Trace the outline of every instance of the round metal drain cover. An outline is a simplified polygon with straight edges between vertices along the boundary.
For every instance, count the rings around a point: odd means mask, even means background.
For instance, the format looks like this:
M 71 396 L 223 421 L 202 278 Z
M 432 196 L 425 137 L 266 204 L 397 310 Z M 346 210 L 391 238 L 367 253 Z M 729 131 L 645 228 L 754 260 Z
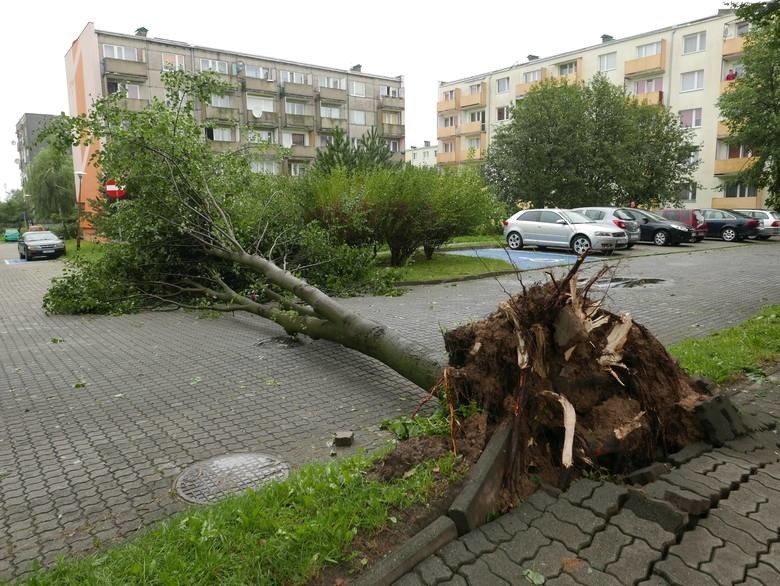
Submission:
M 285 463 L 267 455 L 252 453 L 242 453 L 218 456 L 195 464 L 186 469 L 180 474 L 175 483 L 176 492 L 186 501 L 201 504 L 210 503 L 251 488 L 256 488 L 270 481 L 285 479 L 289 473 L 289 466 Z

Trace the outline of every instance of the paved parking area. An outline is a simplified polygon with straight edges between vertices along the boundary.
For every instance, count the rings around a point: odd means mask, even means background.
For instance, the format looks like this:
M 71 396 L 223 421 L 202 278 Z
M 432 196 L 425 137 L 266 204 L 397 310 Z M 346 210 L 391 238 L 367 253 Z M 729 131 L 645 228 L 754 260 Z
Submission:
M 40 301 L 50 279 L 62 270 L 59 260 L 29 263 L 0 264 L 0 579 L 23 575 L 35 561 L 50 564 L 58 554 L 79 554 L 123 538 L 185 506 L 170 493 L 173 479 L 187 465 L 222 453 L 256 451 L 276 456 L 294 465 L 328 457 L 327 441 L 337 429 L 354 429 L 359 446 L 374 447 L 387 437 L 377 427 L 382 418 L 411 410 L 421 391 L 385 367 L 359 354 L 320 340 L 289 347 L 275 340 L 283 332 L 274 325 L 250 316 L 222 316 L 215 319 L 193 312 L 146 313 L 127 316 L 45 316 Z M 665 343 L 705 334 L 741 321 L 766 303 L 780 302 L 780 244 L 772 241 L 728 246 L 708 246 L 611 257 L 588 264 L 589 272 L 603 263 L 618 264 L 621 276 L 664 278 L 664 282 L 650 287 L 609 290 L 606 300 L 609 307 L 629 310 Z M 347 299 L 343 303 L 394 327 L 416 341 L 442 349 L 440 331 L 492 311 L 501 297 L 521 289 L 516 277 L 507 277 L 414 288 L 401 297 Z M 16 258 L 14 244 L 0 244 L 0 259 Z M 526 283 L 543 277 L 542 271 L 522 273 Z

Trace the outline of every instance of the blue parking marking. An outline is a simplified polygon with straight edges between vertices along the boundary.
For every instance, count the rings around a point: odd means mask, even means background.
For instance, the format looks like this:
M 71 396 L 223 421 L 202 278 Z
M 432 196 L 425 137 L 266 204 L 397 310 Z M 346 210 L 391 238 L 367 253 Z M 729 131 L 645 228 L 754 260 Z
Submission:
M 521 270 L 527 270 L 544 268 L 553 266 L 568 265 L 574 264 L 577 260 L 577 256 L 573 254 L 544 252 L 527 250 L 513 251 L 508 249 L 494 248 L 488 249 L 476 249 L 452 251 L 448 251 L 447 254 L 451 254 L 476 257 L 481 258 L 491 258 L 503 260 L 511 262 L 515 267 Z M 596 257 L 587 257 L 586 262 L 598 260 Z

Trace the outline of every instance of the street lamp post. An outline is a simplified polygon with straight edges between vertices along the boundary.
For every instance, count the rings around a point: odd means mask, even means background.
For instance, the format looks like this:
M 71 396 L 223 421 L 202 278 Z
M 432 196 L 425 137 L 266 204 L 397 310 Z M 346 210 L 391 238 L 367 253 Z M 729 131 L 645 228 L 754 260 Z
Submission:
M 76 244 L 76 249 L 80 251 L 80 248 L 82 237 L 81 216 L 82 206 L 81 190 L 83 178 L 87 174 L 83 171 L 76 171 L 75 173 L 78 179 L 77 209 L 77 221 Z
M 24 193 L 23 196 L 24 206 L 25 228 L 29 229 L 30 224 L 29 201 L 31 194 Z

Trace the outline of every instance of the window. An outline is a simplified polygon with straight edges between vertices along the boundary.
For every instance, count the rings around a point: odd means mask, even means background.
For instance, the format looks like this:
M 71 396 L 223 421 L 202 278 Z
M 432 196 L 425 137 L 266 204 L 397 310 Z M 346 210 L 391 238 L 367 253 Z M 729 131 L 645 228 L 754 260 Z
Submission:
M 382 121 L 384 124 L 388 124 L 401 125 L 401 116 L 399 112 L 389 111 L 383 111 L 382 114 Z
M 138 49 L 133 47 L 129 47 L 117 45 L 103 44 L 103 56 L 107 58 L 111 58 L 123 60 L 138 61 Z
M 656 42 L 637 46 L 637 58 L 647 57 L 659 54 L 661 51 L 661 42 L 660 41 Z
M 700 128 L 702 125 L 702 108 L 698 108 L 694 109 L 688 109 L 679 111 L 681 126 L 688 128 Z
M 476 136 L 478 137 L 469 137 L 466 142 L 466 146 L 468 150 L 474 149 L 475 150 L 479 150 L 480 148 L 480 137 Z
M 260 117 L 263 112 L 275 112 L 274 100 L 272 98 L 259 96 L 247 95 L 246 98 L 247 110 L 251 111 L 255 116 Z
M 229 108 L 231 107 L 230 103 L 230 99 L 228 95 L 220 95 L 212 94 L 211 99 L 211 105 L 214 107 L 225 108 Z
M 442 126 L 446 128 L 453 127 L 457 125 L 455 116 L 447 116 L 442 119 Z
M 615 70 L 616 68 L 616 52 L 605 54 L 599 56 L 599 71 L 603 72 Z
M 297 115 L 305 115 L 305 107 L 306 103 L 304 102 L 290 100 L 286 100 L 285 105 L 285 110 L 286 114 Z
M 701 159 L 701 152 L 699 148 L 696 148 L 696 149 L 692 151 L 690 156 L 689 158 L 689 162 L 693 164 L 697 164 Z
M 681 91 L 683 92 L 703 89 L 704 77 L 704 70 L 699 70 L 695 71 L 687 72 L 681 74 Z
M 592 210 L 584 210 L 584 215 L 591 219 L 595 221 L 599 221 L 603 219 L 606 214 L 604 211 L 596 210 Z
M 130 84 L 130 83 L 113 80 L 107 80 L 107 91 L 109 94 L 118 93 L 125 93 L 127 98 L 134 99 L 140 99 L 140 86 L 137 84 Z
M 510 110 L 509 106 L 499 106 L 496 111 L 496 117 L 497 121 L 505 121 L 510 119 L 510 114 L 509 110 Z
M 577 66 L 576 60 L 561 64 L 559 64 L 558 67 L 559 76 L 564 76 L 576 74 Z
M 245 66 L 245 73 L 246 77 L 269 80 L 269 81 L 273 80 L 273 71 L 269 68 L 264 67 L 260 66 L 250 65 Z
M 394 98 L 401 97 L 402 93 L 401 88 L 385 85 L 380 85 L 379 93 L 380 97 L 392 97 Z
M 749 32 L 750 28 L 750 23 L 746 22 L 740 22 L 735 25 L 735 35 L 738 37 L 745 36 Z
M 328 146 L 328 145 L 332 144 L 333 140 L 333 136 L 331 135 L 319 135 L 319 147 L 323 148 Z
M 205 128 L 206 138 L 209 140 L 221 142 L 233 142 L 233 129 L 229 127 L 216 127 L 210 128 Z
M 350 95 L 357 97 L 365 97 L 366 93 L 366 86 L 364 82 L 350 81 Z
M 726 157 L 730 159 L 737 158 L 744 158 L 752 156 L 752 152 L 750 148 L 743 145 L 729 145 L 728 148 L 728 157 Z
M 360 144 L 360 138 L 356 137 L 351 137 L 350 139 L 350 143 L 353 148 L 358 148 Z
M 184 56 L 176 54 L 162 53 L 162 71 L 185 71 Z
M 696 193 L 697 187 L 696 183 L 687 183 L 682 185 L 681 186 L 678 195 L 678 199 L 681 201 L 696 201 Z
M 481 82 L 476 84 L 471 84 L 469 87 L 469 94 L 472 95 L 480 94 L 482 90 L 482 86 Z
M 446 101 L 454 101 L 456 96 L 456 91 L 454 90 L 448 90 L 443 92 L 443 100 Z
M 290 176 L 302 176 L 306 174 L 308 164 L 301 162 L 294 162 L 289 162 L 288 171 Z
M 350 122 L 353 124 L 366 125 L 366 112 L 361 110 L 350 110 Z
M 228 71 L 227 61 L 207 59 L 200 59 L 200 71 L 203 72 L 207 71 L 211 71 L 227 75 Z
M 393 153 L 396 153 L 400 151 L 400 141 L 396 140 L 389 140 L 388 143 L 389 150 Z
M 341 119 L 341 110 L 339 106 L 331 104 L 321 103 L 320 110 L 320 116 L 324 118 Z
M 538 69 L 533 71 L 527 72 L 523 74 L 524 83 L 528 84 L 540 81 L 542 77 L 542 70 Z
M 321 76 L 320 79 L 320 87 L 335 89 L 345 89 L 345 79 L 327 76 Z
M 634 94 L 640 94 L 662 91 L 663 89 L 663 78 L 661 77 L 645 80 L 639 80 L 634 83 Z
M 562 219 L 560 215 L 553 211 L 542 210 L 540 214 L 539 221 L 545 223 L 557 223 L 557 221 Z
M 509 77 L 505 77 L 497 80 L 496 83 L 496 93 L 503 93 L 509 91 Z
M 276 161 L 267 159 L 260 159 L 251 162 L 250 165 L 252 171 L 256 173 L 261 173 L 265 174 L 274 175 L 278 174 L 278 166 Z
M 479 122 L 484 123 L 485 119 L 485 113 L 482 109 L 478 111 L 472 111 L 468 113 L 468 118 L 470 123 Z
M 283 146 L 287 147 L 298 146 L 308 146 L 308 133 L 284 132 L 282 135 L 282 142 Z
M 740 183 L 737 183 L 726 186 L 725 191 L 725 197 L 757 197 L 757 188 L 754 186 L 747 185 Z
M 412 160 L 416 160 L 417 158 L 417 152 L 413 152 L 412 155 Z
M 443 143 L 444 152 L 447 153 L 453 153 L 455 149 L 454 148 L 454 142 L 452 142 L 448 141 Z
M 281 81 L 285 83 L 291 83 L 305 85 L 311 85 L 311 76 L 303 73 L 291 71 L 281 71 Z
M 275 130 L 249 130 L 247 134 L 247 138 L 248 142 L 253 143 L 257 143 L 266 142 L 275 143 Z
M 683 53 L 687 54 L 704 51 L 706 50 L 706 32 L 700 32 L 694 34 L 683 36 Z

